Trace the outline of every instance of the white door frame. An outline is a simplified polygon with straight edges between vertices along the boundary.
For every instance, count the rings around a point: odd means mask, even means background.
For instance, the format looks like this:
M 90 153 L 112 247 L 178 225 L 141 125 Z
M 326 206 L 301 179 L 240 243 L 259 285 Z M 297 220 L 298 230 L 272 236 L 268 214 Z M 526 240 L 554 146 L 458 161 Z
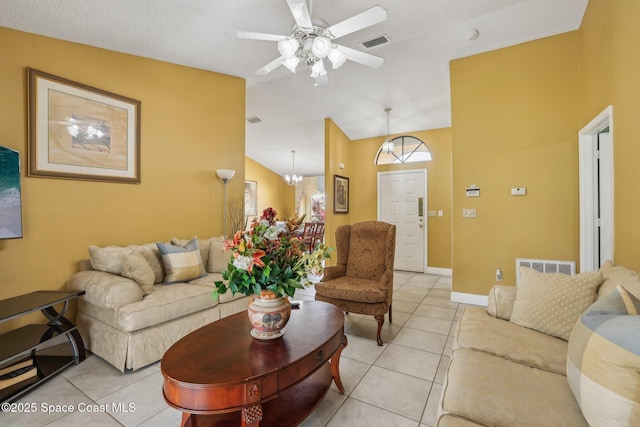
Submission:
M 595 149 L 599 133 L 608 127 L 611 136 L 612 146 L 614 140 L 613 117 L 613 110 L 611 104 L 602 112 L 579 131 L 579 176 L 580 198 L 580 272 L 595 271 L 600 267 L 597 262 L 596 250 L 600 250 L 596 242 L 594 226 L 598 220 L 596 212 L 596 200 L 595 196 L 597 183 L 596 169 L 597 153 Z M 601 239 L 607 239 L 607 246 L 611 253 L 602 253 L 603 260 L 613 258 L 613 204 L 607 207 L 610 211 L 603 217 L 611 219 L 607 229 L 611 231 L 610 235 L 601 236 Z M 613 176 L 611 176 L 611 183 L 610 194 L 613 194 Z M 613 164 L 610 170 L 613 175 Z
M 424 191 L 423 214 L 423 255 L 422 266 L 423 272 L 427 272 L 428 266 L 428 224 L 428 201 L 427 203 L 428 195 L 428 186 L 427 188 L 428 180 L 427 178 L 428 172 L 426 168 L 424 169 L 418 169 L 402 170 L 379 172 L 377 174 L 377 219 L 380 220 L 381 213 L 380 198 L 381 184 L 380 186 L 381 176 L 386 175 L 399 174 L 418 173 L 422 173 L 424 178 Z

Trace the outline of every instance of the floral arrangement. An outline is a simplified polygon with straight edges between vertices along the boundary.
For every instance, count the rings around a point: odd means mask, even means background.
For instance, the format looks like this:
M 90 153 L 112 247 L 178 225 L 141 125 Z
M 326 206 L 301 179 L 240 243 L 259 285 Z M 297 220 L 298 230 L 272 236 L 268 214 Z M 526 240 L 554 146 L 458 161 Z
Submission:
M 323 259 L 329 258 L 330 248 L 321 243 L 311 252 L 306 251 L 296 232 L 305 217 L 289 219 L 283 227 L 278 227 L 275 220 L 277 213 L 270 207 L 263 211 L 261 217 L 252 222 L 249 231 L 237 231 L 232 239 L 225 239 L 224 244 L 225 250 L 230 250 L 232 254 L 227 270 L 222 273 L 224 281 L 215 282 L 214 299 L 231 289 L 232 295 L 238 292 L 248 295 L 259 295 L 262 290 L 271 290 L 278 296 L 293 296 L 297 289 L 302 289 L 311 283 L 308 278 L 309 274 L 320 275 L 323 271 Z

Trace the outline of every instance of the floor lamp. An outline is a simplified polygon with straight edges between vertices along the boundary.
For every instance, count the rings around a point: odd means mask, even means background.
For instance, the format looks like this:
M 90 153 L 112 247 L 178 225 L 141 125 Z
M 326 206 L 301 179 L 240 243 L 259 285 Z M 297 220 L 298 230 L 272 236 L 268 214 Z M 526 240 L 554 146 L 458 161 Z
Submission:
M 216 170 L 217 176 L 223 181 L 224 185 L 223 211 L 223 223 L 224 233 L 225 237 L 228 237 L 227 210 L 227 184 L 229 180 L 233 178 L 235 174 L 235 170 L 219 169 L 221 170 Z

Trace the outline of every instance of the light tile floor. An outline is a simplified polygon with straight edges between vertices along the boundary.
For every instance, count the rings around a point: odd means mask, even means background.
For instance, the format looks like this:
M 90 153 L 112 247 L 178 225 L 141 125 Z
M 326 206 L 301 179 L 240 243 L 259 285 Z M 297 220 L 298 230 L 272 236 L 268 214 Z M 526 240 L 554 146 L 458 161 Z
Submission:
M 305 427 L 327 426 L 331 427 L 380 426 L 433 427 L 445 372 L 451 356 L 451 334 L 462 310 L 462 305 L 450 301 L 451 277 L 395 271 L 394 278 L 393 324 L 385 320 L 382 335 L 385 346 L 377 346 L 375 338 L 377 324 L 373 317 L 351 314 L 345 316 L 345 329 L 349 344 L 342 354 L 340 366 L 342 380 L 347 392 L 342 396 L 333 385 L 319 406 L 301 425 Z M 0 425 L 13 426 L 133 426 L 174 427 L 180 425 L 181 413 L 165 404 L 162 394 L 162 376 L 157 363 L 138 371 L 123 374 L 96 356 L 89 356 L 85 361 L 68 369 L 19 400 L 15 406 L 20 412 L 0 413 Z M 314 299 L 314 290 L 310 288 L 296 294 L 296 299 Z

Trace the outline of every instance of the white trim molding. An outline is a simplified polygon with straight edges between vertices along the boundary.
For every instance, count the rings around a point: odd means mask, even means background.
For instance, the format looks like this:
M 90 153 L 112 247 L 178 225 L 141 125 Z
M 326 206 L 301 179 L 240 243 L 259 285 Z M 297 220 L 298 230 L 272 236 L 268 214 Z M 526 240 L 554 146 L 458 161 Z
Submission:
M 488 306 L 488 295 L 480 295 L 467 293 L 455 292 L 451 292 L 451 301 L 457 303 L 461 303 L 480 306 L 484 306 L 484 307 Z
M 445 276 L 452 276 L 452 269 L 448 268 L 431 267 L 427 267 L 427 269 L 426 273 L 429 274 Z
M 613 142 L 613 109 L 610 105 L 579 131 L 579 169 L 580 217 L 580 272 L 595 271 L 600 267 L 596 261 L 598 257 L 595 251 L 600 247 L 594 243 L 596 238 L 594 226 L 597 219 L 595 208 L 595 192 L 597 188 L 595 166 L 597 159 L 597 154 L 595 149 L 599 133 L 608 127 Z M 605 259 L 613 259 L 613 253 L 603 254 Z M 613 235 L 604 237 L 611 240 L 609 247 L 613 248 Z M 613 212 L 610 212 L 610 217 L 613 221 Z M 609 227 L 613 231 L 613 223 Z

